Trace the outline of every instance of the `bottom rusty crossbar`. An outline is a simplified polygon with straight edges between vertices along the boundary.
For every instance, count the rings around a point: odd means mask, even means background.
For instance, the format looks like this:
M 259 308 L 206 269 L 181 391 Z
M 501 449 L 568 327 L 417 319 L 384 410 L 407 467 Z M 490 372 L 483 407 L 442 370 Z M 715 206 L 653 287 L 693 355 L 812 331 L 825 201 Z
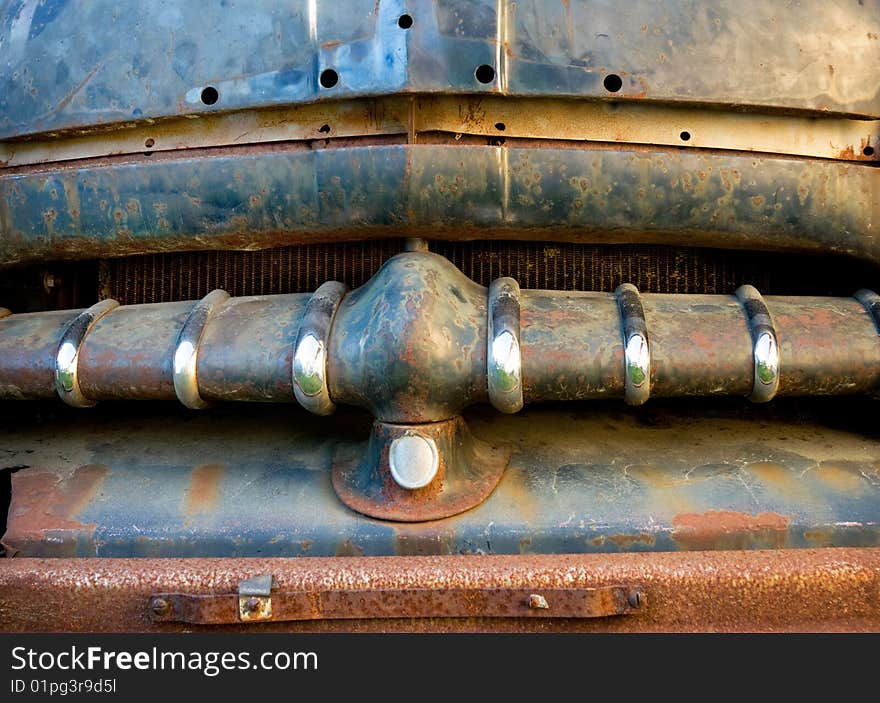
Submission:
M 541 617 L 592 618 L 631 614 L 645 606 L 646 598 L 641 589 L 621 586 L 609 586 L 598 588 L 565 588 L 533 589 L 511 588 L 436 588 L 307 591 L 273 593 L 269 596 L 243 596 L 239 594 L 197 595 L 178 593 L 158 594 L 150 599 L 149 609 L 154 622 L 181 622 L 203 625 L 231 624 L 252 621 L 295 621 L 300 620 L 453 617 Z
M 880 631 L 880 548 L 823 548 L 743 551 L 711 551 L 569 555 L 387 557 L 160 559 L 46 559 L 16 558 L 0 560 L 0 630 L 100 632 L 117 631 L 186 631 L 200 627 L 192 623 L 159 621 L 151 611 L 152 598 L 161 593 L 187 593 L 224 597 L 229 619 L 211 629 L 306 632 L 595 631 Z M 546 617 L 453 617 L 439 611 L 436 617 L 393 617 L 394 613 L 374 611 L 367 617 L 359 604 L 355 619 L 329 619 L 241 623 L 235 611 L 241 580 L 272 573 L 278 585 L 271 592 L 339 592 L 356 601 L 363 592 L 383 593 L 427 590 L 436 593 L 503 589 L 548 602 Z M 598 589 L 636 583 L 649 596 L 649 604 L 628 617 L 554 617 L 555 589 Z

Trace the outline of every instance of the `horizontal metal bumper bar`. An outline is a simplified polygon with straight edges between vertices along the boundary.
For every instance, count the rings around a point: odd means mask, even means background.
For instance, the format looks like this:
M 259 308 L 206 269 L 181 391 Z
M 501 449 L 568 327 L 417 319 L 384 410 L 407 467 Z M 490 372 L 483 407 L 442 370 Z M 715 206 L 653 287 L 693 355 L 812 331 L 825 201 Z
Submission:
M 880 247 L 873 234 L 880 225 L 880 170 L 869 165 L 698 149 L 507 138 L 503 146 L 489 146 L 486 139 L 449 135 L 413 144 L 395 143 L 393 136 L 360 143 L 346 139 L 318 145 L 290 143 L 221 148 L 68 162 L 63 165 L 0 169 L 0 264 L 113 257 L 135 254 L 203 249 L 250 249 L 322 241 L 417 236 L 448 240 L 500 238 L 553 241 L 638 243 L 764 250 L 836 252 L 878 264 Z
M 208 296 L 211 304 L 186 302 L 115 307 L 104 302 L 96 309 L 13 315 L 0 319 L 0 398 L 48 398 L 59 392 L 66 401 L 76 387 L 76 405 L 116 399 L 178 399 L 190 408 L 214 401 L 296 401 L 320 415 L 337 403 L 367 407 L 385 421 L 422 422 L 445 420 L 471 403 L 491 401 L 503 411 L 515 411 L 525 402 L 616 397 L 638 404 L 652 397 L 740 394 L 764 401 L 779 395 L 822 395 L 870 393 L 880 385 L 880 341 L 870 305 L 856 298 L 762 297 L 752 288 L 734 296 L 639 294 L 631 285 L 614 294 L 527 290 L 504 293 L 512 308 L 501 317 L 487 290 L 469 281 L 440 256 L 411 251 L 392 258 L 369 284 L 348 295 L 339 287 L 323 308 L 314 308 L 316 297 L 305 294 L 231 298 L 220 292 Z M 433 277 L 444 285 L 425 285 Z M 490 325 L 486 305 L 495 317 Z
M 211 629 L 278 631 L 617 631 L 876 631 L 880 626 L 880 548 L 846 548 L 713 553 L 528 556 L 467 556 L 390 558 L 220 559 L 13 559 L 0 570 L 0 628 L 9 631 L 192 631 L 193 624 L 154 621 L 151 595 L 176 591 L 220 594 L 233 592 L 241 579 L 265 573 L 274 573 L 281 589 L 312 591 L 335 588 L 352 595 L 359 589 L 426 589 L 440 596 L 458 588 L 497 589 L 603 588 L 621 583 L 640 583 L 648 595 L 647 607 L 628 617 L 582 618 L 445 618 L 441 611 L 433 618 L 313 620 L 216 625 Z

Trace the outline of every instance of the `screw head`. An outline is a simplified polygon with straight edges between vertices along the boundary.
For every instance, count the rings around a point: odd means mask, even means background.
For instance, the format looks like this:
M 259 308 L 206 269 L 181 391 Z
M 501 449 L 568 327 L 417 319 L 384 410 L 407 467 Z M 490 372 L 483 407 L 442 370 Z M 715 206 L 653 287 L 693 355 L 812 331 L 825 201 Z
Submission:
M 628 601 L 630 605 L 634 608 L 640 608 L 646 604 L 646 597 L 644 593 L 638 590 L 634 590 L 629 593 Z
M 163 598 L 154 598 L 151 603 L 151 610 L 154 615 L 158 616 L 162 616 L 167 614 L 170 609 L 168 601 Z
M 245 610 L 249 612 L 253 613 L 259 610 L 260 606 L 260 599 L 256 597 L 250 597 L 245 601 L 244 606 Z

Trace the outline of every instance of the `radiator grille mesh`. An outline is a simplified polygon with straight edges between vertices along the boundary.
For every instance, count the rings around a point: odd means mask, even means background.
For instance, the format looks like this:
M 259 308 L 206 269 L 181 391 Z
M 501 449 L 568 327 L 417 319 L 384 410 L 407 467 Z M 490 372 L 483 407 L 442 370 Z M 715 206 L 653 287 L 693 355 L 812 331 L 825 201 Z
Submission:
M 642 292 L 730 294 L 742 283 L 750 283 L 766 294 L 852 294 L 852 267 L 834 275 L 827 259 L 779 254 L 637 245 L 599 245 L 533 242 L 480 241 L 476 242 L 432 242 L 430 250 L 447 257 L 469 277 L 485 286 L 499 276 L 513 276 L 523 288 L 611 291 L 622 282 L 633 282 Z M 367 242 L 301 245 L 253 252 L 221 251 L 174 253 L 129 257 L 104 261 L 101 267 L 101 297 L 115 297 L 122 305 L 197 299 L 218 287 L 235 296 L 258 295 L 313 291 L 326 280 L 339 280 L 354 288 L 366 282 L 388 258 L 403 249 L 400 239 Z

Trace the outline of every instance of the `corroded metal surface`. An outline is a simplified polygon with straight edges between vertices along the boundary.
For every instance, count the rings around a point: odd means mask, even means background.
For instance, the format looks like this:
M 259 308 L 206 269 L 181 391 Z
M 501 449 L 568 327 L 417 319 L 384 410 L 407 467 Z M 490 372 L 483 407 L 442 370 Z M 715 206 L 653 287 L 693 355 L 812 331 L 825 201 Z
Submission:
M 621 586 L 606 586 L 598 588 L 553 588 L 549 589 L 509 588 L 430 588 L 327 590 L 289 592 L 283 591 L 271 594 L 271 610 L 268 616 L 260 619 L 278 622 L 312 620 L 416 618 L 595 618 L 637 613 L 648 598 L 638 589 Z M 205 595 L 181 593 L 161 593 L 150 598 L 149 609 L 155 622 L 182 622 L 199 625 L 236 624 L 240 622 L 239 594 Z M 252 605 L 259 608 L 260 602 L 255 597 Z
M 471 281 L 443 257 L 425 252 L 405 252 L 389 259 L 369 282 L 342 298 L 335 316 L 328 310 L 321 343 L 308 353 L 320 352 L 320 391 L 329 403 L 366 407 L 380 420 L 393 423 L 437 422 L 456 416 L 465 406 L 488 401 L 487 358 L 487 289 Z M 613 293 L 523 290 L 518 346 L 525 403 L 624 396 L 625 373 L 622 313 Z M 650 364 L 642 371 L 654 397 L 752 394 L 755 360 L 747 313 L 734 296 L 644 294 L 638 299 L 651 340 Z M 780 395 L 824 395 L 870 393 L 880 385 L 880 346 L 872 316 L 856 298 L 767 297 L 783 362 L 778 369 Z M 290 335 L 299 345 L 306 295 L 250 297 L 233 303 L 237 311 L 211 319 L 192 354 L 206 374 L 205 400 L 292 401 L 297 364 Z M 103 316 L 81 343 L 81 387 L 88 401 L 117 398 L 148 399 L 175 398 L 169 370 L 178 336 L 192 303 L 167 303 L 120 307 Z M 17 382 L 0 387 L 0 398 L 50 398 L 56 390 L 43 384 L 40 363 L 46 360 L 39 344 L 29 344 L 32 325 L 39 325 L 45 346 L 63 330 L 58 312 L 8 316 L 0 321 L 0 343 L 15 351 L 0 360 Z M 193 376 L 194 392 L 202 391 L 198 379 Z M 59 325 L 54 334 L 46 329 L 52 323 Z M 29 373 L 16 376 L 23 365 Z
M 155 304 L 123 306 L 102 317 L 89 332 L 82 346 L 79 363 L 80 384 L 85 396 L 93 400 L 133 399 L 152 400 L 170 400 L 175 398 L 172 376 L 172 365 L 177 337 L 192 308 L 193 302 L 179 302 L 165 305 Z
M 13 315 L 0 319 L 0 385 L 0 394 L 6 398 L 51 397 L 55 387 L 55 358 L 62 331 L 67 324 L 79 314 L 80 309 Z
M 473 508 L 483 502 L 499 484 L 510 457 L 510 449 L 494 446 L 473 437 L 465 422 L 459 416 L 450 420 L 412 425 L 397 425 L 375 422 L 366 447 L 357 445 L 342 447 L 334 457 L 332 473 L 333 487 L 344 504 L 363 514 L 386 520 L 413 522 L 446 518 Z M 413 490 L 397 485 L 389 468 L 389 452 L 395 440 L 407 436 L 423 437 L 434 443 L 438 467 L 432 480 L 426 485 Z
M 482 95 L 427 96 L 423 94 L 325 102 L 309 105 L 208 115 L 200 119 L 180 118 L 91 134 L 0 142 L 0 166 L 10 168 L 100 157 L 295 141 L 318 145 L 334 140 L 358 138 L 389 139 L 413 144 L 440 133 L 488 137 L 490 142 L 501 143 L 511 138 L 659 145 L 782 154 L 847 161 L 880 161 L 880 121 L 829 116 L 747 112 L 644 102 L 615 102 L 545 98 L 523 98 Z
M 6 60 L 0 69 L 0 138 L 63 130 L 89 131 L 113 123 L 130 124 L 174 116 L 347 97 L 406 92 L 497 93 L 507 95 L 552 95 L 764 106 L 874 116 L 880 114 L 880 86 L 874 68 L 880 60 L 880 15 L 876 1 L 816 0 L 777 3 L 681 0 L 621 5 L 611 0 L 528 3 L 505 0 L 349 0 L 341 13 L 332 2 L 301 0 L 280 5 L 247 0 L 228 6 L 197 7 L 180 0 L 165 2 L 160 7 L 109 0 L 36 1 L 11 0 L 2 7 L 0 34 Z M 405 12 L 414 20 L 409 28 L 398 25 L 398 19 Z M 179 27 L 200 27 L 181 39 Z
M 204 398 L 216 401 L 242 400 L 261 401 L 295 401 L 291 373 L 294 347 L 309 294 L 295 295 L 253 296 L 233 298 L 221 309 L 206 330 L 200 345 L 198 364 L 199 390 Z
M 614 631 L 880 631 L 880 549 L 845 549 L 708 552 L 653 554 L 522 556 L 290 559 L 190 559 L 10 560 L 0 571 L 0 626 L 5 631 L 178 631 L 195 629 L 192 625 L 150 622 L 149 598 L 159 592 L 228 593 L 247 575 L 276 574 L 280 588 L 292 590 L 454 588 L 595 588 L 624 583 L 639 583 L 651 599 L 644 611 L 624 618 L 441 618 L 311 621 L 215 626 L 211 630 L 308 631 Z
M 488 400 L 486 376 L 486 318 L 487 290 L 470 280 L 444 257 L 424 252 L 406 252 L 389 259 L 368 283 L 346 296 L 337 312 L 330 341 L 328 371 L 331 397 L 338 401 L 370 409 L 376 417 L 389 422 L 429 422 L 449 419 L 466 406 Z
M 639 147 L 607 148 L 596 144 L 508 139 L 502 148 L 447 136 L 434 144 L 339 145 L 315 149 L 297 143 L 194 152 L 186 156 L 158 155 L 72 163 L 61 169 L 5 170 L 0 177 L 0 264 L 51 258 L 87 258 L 199 248 L 253 248 L 295 243 L 408 235 L 439 239 L 490 238 L 608 242 L 636 242 L 740 248 L 836 252 L 880 262 L 880 248 L 872 234 L 878 225 L 880 170 L 862 165 L 736 153 Z
M 635 411 L 619 401 L 527 409 L 516 415 L 502 415 L 490 407 L 475 407 L 464 415 L 475 437 L 488 445 L 511 450 L 510 463 L 497 487 L 482 505 L 452 518 L 415 524 L 392 523 L 360 516 L 340 503 L 331 484 L 333 458 L 340 452 L 358 453 L 371 432 L 371 417 L 341 408 L 330 422 L 298 408 L 219 406 L 195 415 L 165 404 L 99 405 L 86 413 L 60 405 L 6 404 L 0 439 L 2 466 L 27 466 L 12 475 L 13 495 L 5 543 L 21 556 L 250 556 L 307 556 L 655 551 L 880 545 L 880 447 L 873 424 L 875 400 L 855 398 L 814 400 L 779 398 L 767 406 L 731 401 L 654 402 Z

